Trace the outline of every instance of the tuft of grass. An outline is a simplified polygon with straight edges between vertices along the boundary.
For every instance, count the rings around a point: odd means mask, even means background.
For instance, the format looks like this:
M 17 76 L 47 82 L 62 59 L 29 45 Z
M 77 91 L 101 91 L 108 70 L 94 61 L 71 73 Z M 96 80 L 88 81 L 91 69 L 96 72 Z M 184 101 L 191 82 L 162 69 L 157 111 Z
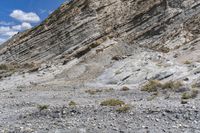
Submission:
M 37 107 L 40 111 L 48 109 L 49 105 L 38 105 Z
M 198 83 L 196 83 L 192 85 L 192 88 L 200 88 L 200 84 Z
M 130 110 L 130 106 L 127 104 L 126 104 L 122 106 L 117 109 L 116 112 L 121 113 L 126 113 Z
M 191 95 L 187 92 L 186 92 L 182 94 L 181 99 L 190 99 L 191 97 Z
M 166 47 L 164 47 L 164 46 L 159 49 L 159 50 L 164 53 L 169 53 L 170 51 L 170 49 Z
M 17 66 L 14 65 L 16 64 L 0 64 L 0 70 L 10 71 L 14 71 Z
M 90 90 L 86 90 L 85 92 L 90 94 L 91 95 L 95 95 L 95 94 L 103 91 L 99 89 L 88 89 Z
M 159 94 L 160 93 L 157 92 L 153 93 L 148 99 L 147 97 L 147 101 L 151 101 L 156 98 Z
M 8 65 L 4 64 L 0 64 L 0 70 L 8 70 L 9 69 Z
M 125 86 L 120 89 L 122 91 L 126 91 L 131 90 L 127 87 Z
M 187 61 L 184 62 L 184 64 L 191 64 L 192 62 L 187 60 Z
M 77 105 L 76 102 L 72 101 L 70 101 L 68 105 L 71 106 L 76 106 Z
M 196 98 L 198 95 L 199 91 L 197 90 L 192 90 L 191 94 L 191 98 Z
M 160 87 L 161 89 L 162 85 L 158 80 L 150 80 L 147 84 L 142 87 L 141 91 L 154 92 L 156 92 Z
M 35 67 L 36 64 L 32 62 L 30 63 L 25 63 L 20 66 L 23 68 L 31 68 Z
M 123 101 L 116 99 L 110 99 L 106 100 L 100 103 L 102 104 L 99 105 L 104 106 L 121 106 L 125 104 Z
M 198 95 L 199 91 L 197 90 L 193 90 L 190 92 L 186 92 L 182 94 L 181 99 L 187 99 L 196 98 Z

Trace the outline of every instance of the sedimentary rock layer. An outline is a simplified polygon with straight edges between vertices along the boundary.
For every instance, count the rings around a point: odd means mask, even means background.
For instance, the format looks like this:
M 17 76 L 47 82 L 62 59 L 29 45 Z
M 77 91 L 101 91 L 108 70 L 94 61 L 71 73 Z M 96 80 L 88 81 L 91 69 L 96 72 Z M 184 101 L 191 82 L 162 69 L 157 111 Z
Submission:
M 138 45 L 166 52 L 177 47 L 191 42 L 198 39 L 200 31 L 197 29 L 200 29 L 200 1 L 196 0 L 117 0 L 72 0 L 71 2 L 65 3 L 55 11 L 44 21 L 38 26 L 32 29 L 16 35 L 0 47 L 0 62 L 16 62 L 20 63 L 29 62 L 39 62 L 55 60 L 66 58 L 64 59 L 78 58 L 86 53 L 91 49 L 99 45 L 104 41 L 110 38 L 114 38 L 118 40 L 122 41 L 131 45 Z

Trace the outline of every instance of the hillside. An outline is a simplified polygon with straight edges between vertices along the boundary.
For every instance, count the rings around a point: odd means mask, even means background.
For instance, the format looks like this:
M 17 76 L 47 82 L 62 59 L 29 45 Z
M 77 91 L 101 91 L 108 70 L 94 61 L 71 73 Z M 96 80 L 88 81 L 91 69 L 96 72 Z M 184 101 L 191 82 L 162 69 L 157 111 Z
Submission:
M 39 25 L 31 29 L 16 35 L 0 46 L 0 99 L 0 131 L 5 132 L 68 132 L 110 132 L 142 132 L 151 132 L 155 133 L 166 132 L 200 132 L 199 125 L 200 119 L 199 114 L 200 96 L 198 95 L 200 84 L 200 1 L 196 0 L 86 0 L 73 0 L 68 3 L 64 3 L 45 20 Z

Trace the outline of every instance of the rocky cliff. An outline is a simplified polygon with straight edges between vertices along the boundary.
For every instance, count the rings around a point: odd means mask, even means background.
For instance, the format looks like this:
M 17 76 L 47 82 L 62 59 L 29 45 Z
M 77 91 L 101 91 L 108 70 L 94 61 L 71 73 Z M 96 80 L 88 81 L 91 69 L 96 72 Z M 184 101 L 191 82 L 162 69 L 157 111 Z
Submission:
M 65 3 L 59 8 L 37 27 L 15 36 L 3 45 L 0 52 L 0 57 L 1 61 L 14 62 L 20 62 L 20 63 L 33 61 L 36 62 L 40 62 L 64 57 L 67 58 L 72 57 L 77 58 L 91 49 L 98 46 L 104 41 L 108 39 L 116 39 L 130 45 L 136 45 L 166 52 L 175 48 L 193 41 L 199 37 L 199 21 L 200 17 L 199 15 L 200 9 L 198 0 L 147 0 L 148 1 L 140 0 L 74 0 L 68 3 Z

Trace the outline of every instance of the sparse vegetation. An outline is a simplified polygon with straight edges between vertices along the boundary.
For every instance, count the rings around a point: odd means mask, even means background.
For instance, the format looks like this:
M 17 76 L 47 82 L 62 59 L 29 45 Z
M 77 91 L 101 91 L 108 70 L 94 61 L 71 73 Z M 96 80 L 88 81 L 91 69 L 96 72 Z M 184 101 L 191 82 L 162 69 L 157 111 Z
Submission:
M 200 88 L 200 83 L 194 83 L 192 86 L 192 88 Z
M 154 92 L 158 91 L 158 89 L 166 90 L 167 89 L 172 90 L 174 91 L 178 89 L 182 86 L 184 85 L 179 81 L 171 81 L 161 84 L 163 83 L 161 83 L 157 80 L 153 80 L 149 81 L 146 85 L 143 86 L 141 90 L 144 91 L 150 92 Z
M 130 110 L 130 106 L 127 104 L 124 105 L 120 107 L 116 110 L 118 113 L 126 113 Z
M 182 85 L 183 87 L 183 83 L 179 81 L 171 81 L 167 82 L 163 84 L 162 85 L 162 89 L 167 89 L 176 90 L 180 88 Z
M 88 89 L 90 90 L 86 90 L 85 92 L 91 95 L 96 95 L 94 94 L 98 93 L 103 91 L 99 89 Z
M 116 99 L 110 99 L 106 100 L 100 103 L 102 104 L 99 105 L 104 106 L 121 106 L 125 104 L 123 101 Z
M 41 111 L 47 109 L 48 109 L 49 105 L 38 105 L 37 108 Z
M 126 91 L 131 90 L 127 87 L 125 86 L 120 89 L 122 91 Z
M 168 48 L 163 46 L 163 47 L 160 48 L 160 51 L 164 53 L 167 53 L 171 50 Z
M 191 93 L 191 98 L 196 98 L 199 92 L 198 90 L 192 90 Z
M 111 92 L 115 90 L 113 88 L 109 88 L 104 90 L 106 92 Z
M 187 61 L 184 62 L 184 64 L 191 64 L 192 62 L 187 60 Z
M 191 92 L 187 92 L 183 93 L 181 98 L 183 99 L 187 99 L 196 98 L 199 92 L 198 90 L 192 90 Z
M 68 105 L 71 106 L 76 106 L 77 105 L 76 102 L 72 101 L 70 101 Z
M 8 65 L 6 64 L 0 64 L 0 70 L 8 70 Z
M 142 87 L 141 91 L 154 92 L 156 92 L 160 87 L 161 89 L 162 85 L 158 80 L 150 80 L 147 84 Z
M 158 92 L 153 93 L 149 98 L 147 98 L 148 101 L 152 101 L 154 99 L 158 96 Z

